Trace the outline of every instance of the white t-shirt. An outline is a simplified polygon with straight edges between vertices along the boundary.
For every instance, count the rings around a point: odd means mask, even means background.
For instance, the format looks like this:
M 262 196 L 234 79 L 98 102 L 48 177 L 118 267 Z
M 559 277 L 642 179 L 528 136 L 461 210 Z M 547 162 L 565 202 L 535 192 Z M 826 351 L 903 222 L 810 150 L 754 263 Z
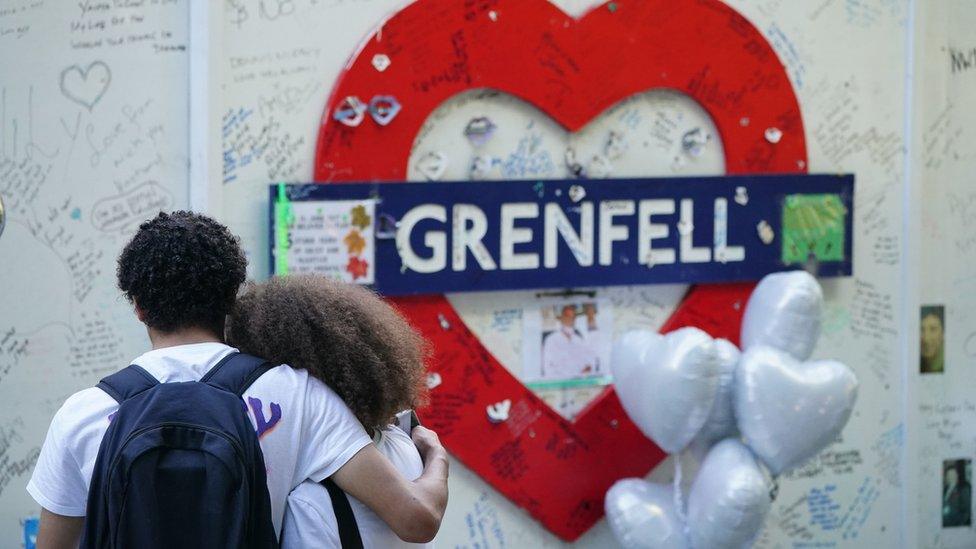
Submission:
M 574 330 L 561 325 L 559 328 L 546 336 L 543 343 L 543 376 L 547 379 L 555 379 L 594 375 L 598 369 L 598 357 L 591 342 L 584 339 Z
M 332 475 L 372 440 L 342 400 L 328 387 L 304 371 L 281 365 L 260 376 L 243 395 L 263 451 L 275 529 L 280 532 L 286 499 L 291 490 L 307 479 L 319 481 Z M 119 404 L 99 388 L 88 388 L 72 395 L 53 418 L 27 490 L 39 505 L 51 512 L 66 516 L 85 516 L 87 495 L 100 443 Z M 202 343 L 164 348 L 147 352 L 133 361 L 162 382 L 198 381 L 214 365 L 234 349 L 221 343 Z
M 314 482 L 305 482 L 295 489 L 288 497 L 282 536 L 282 549 L 328 549 L 340 547 L 337 521 L 328 491 L 321 484 Z M 419 452 L 410 437 L 400 428 L 391 425 L 378 432 L 375 442 L 377 449 L 391 461 L 399 472 L 408 480 L 415 480 L 423 473 L 423 465 Z M 433 547 L 433 544 L 415 544 L 402 541 L 397 536 L 381 518 L 357 499 L 348 497 L 365 548 L 402 548 Z

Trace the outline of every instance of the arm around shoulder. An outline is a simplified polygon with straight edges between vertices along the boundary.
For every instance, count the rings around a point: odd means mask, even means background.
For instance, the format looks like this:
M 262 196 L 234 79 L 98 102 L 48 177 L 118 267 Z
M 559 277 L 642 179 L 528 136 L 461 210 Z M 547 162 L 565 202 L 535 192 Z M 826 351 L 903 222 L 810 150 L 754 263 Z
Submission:
M 436 536 L 445 512 L 448 498 L 448 464 L 446 452 L 434 432 L 422 427 L 416 427 L 412 435 L 424 460 L 424 473 L 414 482 L 406 480 L 385 457 L 371 445 L 364 448 L 335 473 L 332 478 L 345 492 L 361 501 L 380 516 L 403 541 L 414 543 L 428 543 Z

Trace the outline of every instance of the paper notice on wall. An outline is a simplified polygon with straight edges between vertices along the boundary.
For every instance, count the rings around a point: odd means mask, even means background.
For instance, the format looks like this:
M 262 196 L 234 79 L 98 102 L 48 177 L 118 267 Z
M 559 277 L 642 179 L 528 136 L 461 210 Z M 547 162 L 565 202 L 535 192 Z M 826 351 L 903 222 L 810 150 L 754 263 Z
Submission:
M 782 261 L 787 264 L 802 263 L 814 257 L 817 261 L 840 261 L 844 259 L 845 249 L 845 230 L 848 211 L 841 196 L 837 194 L 795 194 L 786 196 L 782 217 Z
M 542 299 L 536 306 L 525 306 L 522 317 L 523 331 L 522 349 L 523 353 L 522 380 L 527 386 L 535 390 L 548 389 L 561 389 L 607 385 L 611 381 L 609 364 L 613 338 L 613 326 L 612 305 L 609 300 L 598 297 L 594 294 Z
M 314 273 L 338 280 L 363 284 L 373 284 L 375 272 L 375 237 L 374 230 L 375 200 L 342 200 L 338 201 L 306 201 L 292 202 L 291 221 L 288 227 L 289 244 L 287 250 L 288 274 Z

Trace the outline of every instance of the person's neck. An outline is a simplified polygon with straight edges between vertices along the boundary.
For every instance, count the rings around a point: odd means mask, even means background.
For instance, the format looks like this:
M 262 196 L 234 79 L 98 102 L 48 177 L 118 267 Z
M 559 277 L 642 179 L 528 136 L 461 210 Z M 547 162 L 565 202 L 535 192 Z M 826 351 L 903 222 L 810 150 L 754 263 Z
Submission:
M 163 332 L 150 328 L 148 331 L 153 350 L 170 347 L 211 342 L 221 343 L 224 341 L 217 334 L 210 330 L 204 328 L 190 327 L 167 332 Z

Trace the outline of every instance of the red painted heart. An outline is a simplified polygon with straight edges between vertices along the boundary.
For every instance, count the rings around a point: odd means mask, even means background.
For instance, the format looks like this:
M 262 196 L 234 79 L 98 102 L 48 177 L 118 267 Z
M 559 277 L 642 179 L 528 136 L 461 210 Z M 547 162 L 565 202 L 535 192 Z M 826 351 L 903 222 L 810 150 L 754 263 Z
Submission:
M 806 149 L 800 108 L 784 69 L 768 43 L 746 19 L 717 0 L 611 0 L 576 21 L 545 0 L 418 0 L 390 18 L 362 47 L 338 81 L 323 116 L 316 153 L 315 178 L 320 182 L 404 180 L 414 138 L 430 113 L 450 97 L 472 88 L 490 88 L 514 95 L 538 107 L 572 132 L 631 94 L 657 88 L 671 88 L 693 97 L 711 116 L 721 136 L 728 173 L 805 172 Z M 440 374 L 442 383 L 432 391 L 432 405 L 421 414 L 455 456 L 564 540 L 575 540 L 603 515 L 603 495 L 613 482 L 623 477 L 644 475 L 665 456 L 628 421 L 613 390 L 608 389 L 572 422 L 563 419 L 510 374 L 470 331 L 443 295 L 395 299 L 403 312 L 434 344 L 433 370 Z M 662 330 L 694 324 L 715 336 L 737 340 L 742 309 L 752 284 L 695 285 Z M 404 107 L 389 127 L 367 121 L 355 128 L 332 121 L 332 110 L 348 96 L 369 99 L 377 95 L 394 95 Z M 507 399 L 512 403 L 508 421 L 489 424 L 485 407 Z M 377 70 L 371 60 L 380 53 L 392 61 L 384 71 Z M 764 135 L 769 128 L 779 129 L 782 138 L 772 144 Z

